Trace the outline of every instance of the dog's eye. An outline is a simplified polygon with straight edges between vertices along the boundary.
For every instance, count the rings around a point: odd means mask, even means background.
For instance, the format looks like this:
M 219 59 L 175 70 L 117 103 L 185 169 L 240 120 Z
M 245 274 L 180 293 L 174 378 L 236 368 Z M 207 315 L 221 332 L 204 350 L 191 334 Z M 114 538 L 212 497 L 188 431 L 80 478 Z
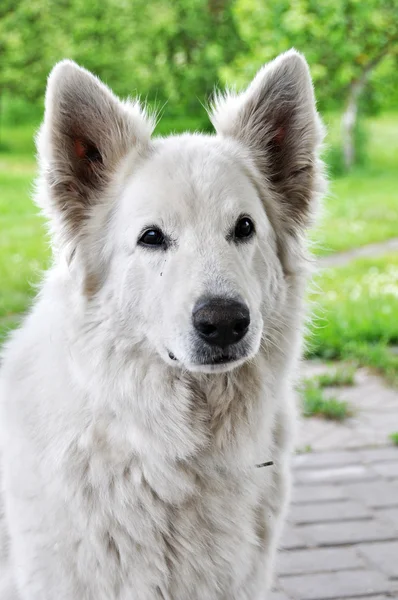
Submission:
M 242 217 L 237 221 L 234 232 L 235 239 L 246 239 L 252 236 L 255 230 L 253 221 L 247 217 Z
M 149 229 L 144 232 L 139 239 L 138 243 L 144 246 L 160 247 L 165 245 L 165 239 L 164 235 L 160 229 L 154 228 L 153 229 Z

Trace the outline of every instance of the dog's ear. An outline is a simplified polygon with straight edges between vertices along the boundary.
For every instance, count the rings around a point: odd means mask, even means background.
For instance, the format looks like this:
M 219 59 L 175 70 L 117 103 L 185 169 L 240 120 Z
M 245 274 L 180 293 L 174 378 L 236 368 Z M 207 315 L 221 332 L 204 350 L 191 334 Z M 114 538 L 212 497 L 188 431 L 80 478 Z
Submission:
M 255 159 L 257 167 L 276 192 L 280 205 L 281 216 L 291 228 L 307 224 L 312 207 L 312 202 L 323 187 L 320 166 L 317 159 L 319 146 L 323 138 L 323 128 L 316 110 L 314 94 L 308 66 L 303 56 L 292 50 L 275 59 L 260 70 L 247 90 L 240 94 L 228 94 L 216 99 L 210 118 L 218 134 L 237 139 L 250 148 Z
M 148 144 L 154 123 L 146 116 L 137 103 L 122 102 L 103 84 L 93 75 L 71 61 L 61 61 L 51 72 L 47 86 L 44 123 L 37 138 L 42 177 L 46 190 L 38 189 L 39 195 L 43 192 L 44 199 L 39 197 L 38 201 L 53 220 L 60 222 L 63 233 L 67 232 L 69 239 L 77 238 L 90 214 L 91 209 L 99 202 L 117 166 L 124 157 L 134 149 L 140 154 Z

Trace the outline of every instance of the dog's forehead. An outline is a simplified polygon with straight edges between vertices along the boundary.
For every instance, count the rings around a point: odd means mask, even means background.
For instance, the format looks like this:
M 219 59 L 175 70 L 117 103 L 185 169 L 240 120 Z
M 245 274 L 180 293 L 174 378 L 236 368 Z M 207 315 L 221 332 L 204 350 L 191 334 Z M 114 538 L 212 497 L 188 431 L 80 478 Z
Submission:
M 211 136 L 197 135 L 183 135 L 154 141 L 152 152 L 130 179 L 127 195 L 145 206 L 154 205 L 168 206 L 177 210 L 183 206 L 185 211 L 188 207 L 195 211 L 223 200 L 225 209 L 232 209 L 237 204 L 251 200 L 256 194 L 255 186 L 250 176 L 250 165 L 243 152 L 231 142 Z

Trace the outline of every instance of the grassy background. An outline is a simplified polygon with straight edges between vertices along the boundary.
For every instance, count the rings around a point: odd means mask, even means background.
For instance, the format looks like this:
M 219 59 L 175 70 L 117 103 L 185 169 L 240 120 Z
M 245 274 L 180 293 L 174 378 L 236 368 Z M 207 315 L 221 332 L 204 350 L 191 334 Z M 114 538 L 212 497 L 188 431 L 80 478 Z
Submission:
M 371 365 L 384 372 L 393 382 L 398 380 L 398 355 L 392 347 L 398 344 L 398 255 L 388 255 L 377 259 L 358 260 L 345 267 L 328 270 L 316 277 L 310 296 L 314 303 L 314 315 L 308 338 L 308 356 L 331 359 L 354 358 L 358 363 Z M 348 175 L 334 179 L 330 185 L 330 192 L 324 203 L 323 215 L 318 226 L 311 233 L 315 252 L 321 256 L 398 236 L 398 115 L 387 114 L 368 120 L 366 126 L 369 143 L 366 161 Z M 33 138 L 35 127 L 31 125 L 22 127 L 3 127 L 1 132 L 0 159 L 0 341 L 18 321 L 19 316 L 28 306 L 42 271 L 49 263 L 50 255 L 44 224 L 32 202 L 31 195 L 35 169 Z M 339 124 L 336 115 L 325 119 L 329 131 L 325 151 L 326 161 L 339 141 Z M 158 129 L 159 134 L 189 129 L 191 124 L 185 121 L 171 123 L 164 120 Z
M 307 357 L 320 357 L 326 359 L 356 359 L 359 363 L 370 365 L 384 372 L 392 382 L 398 382 L 398 354 L 395 350 L 398 340 L 398 254 L 369 259 L 362 259 L 354 261 L 346 266 L 323 271 L 316 277 L 312 286 L 313 315 L 307 350 Z
M 365 163 L 348 175 L 331 179 L 328 194 L 319 223 L 312 236 L 317 254 L 328 254 L 353 248 L 373 242 L 379 242 L 398 235 L 398 114 L 386 114 L 366 121 L 367 149 Z M 328 131 L 325 144 L 325 158 L 328 163 L 328 156 L 340 143 L 340 124 L 336 116 L 324 118 Z

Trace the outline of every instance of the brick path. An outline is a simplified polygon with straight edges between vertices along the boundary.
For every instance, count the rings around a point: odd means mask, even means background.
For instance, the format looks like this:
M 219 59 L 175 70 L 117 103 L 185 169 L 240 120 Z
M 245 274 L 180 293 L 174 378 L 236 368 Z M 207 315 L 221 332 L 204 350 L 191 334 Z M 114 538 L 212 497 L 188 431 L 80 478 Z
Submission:
M 355 385 L 351 387 L 335 388 L 329 390 L 334 397 L 347 401 L 353 410 L 353 416 L 342 423 L 338 423 L 321 419 L 305 419 L 302 423 L 299 442 L 299 450 L 310 446 L 313 451 L 327 451 L 336 449 L 369 447 L 387 444 L 391 433 L 398 430 L 398 390 L 392 388 L 385 383 L 382 378 L 364 369 L 358 369 L 355 375 Z M 327 370 L 324 364 L 310 361 L 303 366 L 304 377 L 311 377 Z
M 388 433 L 398 430 L 398 391 L 387 387 L 379 378 L 361 370 L 355 387 L 338 390 L 340 396 L 349 400 L 356 410 L 355 417 L 342 425 L 316 419 L 303 420 L 300 447 L 309 444 L 318 451 L 297 455 L 293 466 L 295 482 L 291 508 L 277 562 L 275 590 L 267 600 L 340 600 L 348 598 L 367 600 L 385 600 L 398 597 L 398 447 L 386 446 Z M 315 365 L 307 366 L 307 371 L 320 369 Z
M 270 600 L 341 600 L 347 598 L 361 598 L 371 600 L 398 598 L 398 449 L 393 446 L 370 449 L 316 453 L 296 456 L 294 462 L 295 486 L 289 520 L 282 542 L 277 564 L 278 576 L 276 582 L 278 591 L 270 595 Z
M 367 245 L 355 248 L 342 252 L 335 253 L 329 256 L 323 257 L 318 259 L 318 265 L 323 268 L 326 267 L 334 267 L 343 266 L 354 260 L 367 257 L 372 258 L 386 254 L 389 252 L 394 252 L 398 251 L 398 238 L 393 238 L 382 242 L 367 244 Z

